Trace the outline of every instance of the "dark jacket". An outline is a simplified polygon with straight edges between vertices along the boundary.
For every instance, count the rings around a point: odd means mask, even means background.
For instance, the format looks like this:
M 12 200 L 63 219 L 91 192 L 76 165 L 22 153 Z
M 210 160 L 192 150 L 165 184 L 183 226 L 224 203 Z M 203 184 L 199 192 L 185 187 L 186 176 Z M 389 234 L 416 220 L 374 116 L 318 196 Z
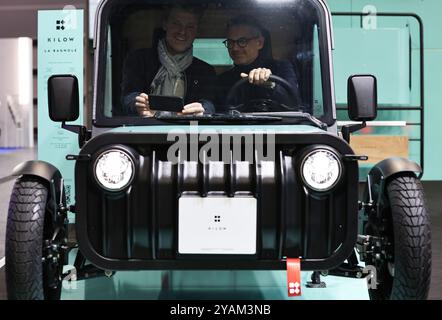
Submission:
M 236 65 L 231 69 L 220 75 L 217 79 L 218 94 L 217 103 L 217 111 L 226 111 L 227 105 L 235 106 L 253 99 L 270 99 L 284 103 L 289 105 L 293 105 L 293 102 L 286 90 L 282 86 L 278 84 L 272 89 L 261 86 L 244 84 L 239 90 L 239 92 L 232 99 L 232 101 L 226 101 L 227 95 L 229 91 L 238 80 L 242 79 L 240 75 L 242 73 L 249 73 L 252 69 L 259 68 L 266 68 L 271 70 L 272 74 L 280 77 L 287 81 L 291 86 L 296 99 L 295 104 L 299 103 L 299 91 L 297 78 L 292 65 L 286 61 L 280 61 L 272 59 L 265 59 L 258 57 L 252 64 L 244 66 L 242 65 Z
M 128 55 L 124 64 L 122 85 L 122 96 L 123 108 L 131 115 L 136 115 L 135 100 L 136 96 L 143 92 L 149 95 L 150 86 L 161 65 L 158 56 L 156 48 L 154 49 L 140 49 L 135 51 Z M 194 57 L 192 63 L 185 71 L 186 81 L 187 85 L 184 103 L 201 102 L 207 113 L 214 111 L 213 102 L 215 98 L 215 90 L 216 74 L 214 68 L 205 62 L 199 59 Z

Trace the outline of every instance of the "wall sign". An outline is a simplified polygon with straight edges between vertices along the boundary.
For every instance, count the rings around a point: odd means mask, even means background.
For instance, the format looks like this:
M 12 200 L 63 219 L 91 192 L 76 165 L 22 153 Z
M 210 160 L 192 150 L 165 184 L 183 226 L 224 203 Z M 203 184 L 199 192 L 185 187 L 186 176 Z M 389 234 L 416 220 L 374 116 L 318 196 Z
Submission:
M 50 120 L 48 110 L 47 80 L 51 76 L 57 74 L 69 74 L 74 75 L 79 79 L 80 109 L 79 119 L 71 124 L 83 124 L 83 81 L 84 59 L 83 55 L 84 37 L 83 10 L 77 10 L 71 5 L 62 10 L 38 10 L 38 159 L 52 164 L 59 169 L 64 179 L 68 204 L 72 204 L 75 200 L 71 198 L 75 194 L 74 185 L 74 161 L 67 161 L 64 157 L 68 154 L 78 154 L 79 150 L 77 135 L 61 128 L 61 123 L 57 123 Z

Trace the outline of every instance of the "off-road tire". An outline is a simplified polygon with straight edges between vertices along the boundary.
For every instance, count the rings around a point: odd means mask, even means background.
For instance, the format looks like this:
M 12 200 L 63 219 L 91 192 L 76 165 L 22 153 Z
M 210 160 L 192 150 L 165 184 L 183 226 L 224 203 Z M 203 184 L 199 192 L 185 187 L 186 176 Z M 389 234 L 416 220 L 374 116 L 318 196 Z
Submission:
M 422 185 L 419 179 L 412 175 L 398 175 L 387 181 L 385 198 L 388 206 L 383 210 L 391 224 L 392 236 L 394 243 L 394 277 L 388 274 L 385 282 L 380 284 L 376 290 L 370 290 L 371 299 L 406 300 L 418 300 L 427 299 L 430 286 L 432 253 L 431 252 L 431 234 L 429 217 Z M 378 272 L 388 272 L 388 270 L 378 270 Z
M 42 258 L 46 208 L 48 197 L 48 189 L 43 180 L 36 177 L 25 176 L 17 180 L 13 188 L 10 200 L 8 214 L 6 236 L 6 262 L 5 269 L 6 277 L 7 295 L 8 299 L 21 300 L 59 299 L 61 290 L 54 290 L 45 288 Z

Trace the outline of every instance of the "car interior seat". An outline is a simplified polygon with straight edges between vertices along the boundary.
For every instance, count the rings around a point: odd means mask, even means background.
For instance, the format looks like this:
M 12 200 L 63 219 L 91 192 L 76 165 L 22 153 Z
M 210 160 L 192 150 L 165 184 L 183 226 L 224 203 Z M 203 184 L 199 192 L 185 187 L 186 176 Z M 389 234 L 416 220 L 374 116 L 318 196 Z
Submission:
M 158 27 L 153 30 L 152 39 L 152 48 L 156 48 L 159 41 L 165 36 L 165 32 L 163 28 L 159 27 Z
M 270 33 L 267 29 L 263 28 L 260 29 L 261 33 L 264 39 L 264 45 L 262 49 L 261 48 L 260 56 L 267 59 L 273 59 L 273 54 L 272 50 L 271 37 Z

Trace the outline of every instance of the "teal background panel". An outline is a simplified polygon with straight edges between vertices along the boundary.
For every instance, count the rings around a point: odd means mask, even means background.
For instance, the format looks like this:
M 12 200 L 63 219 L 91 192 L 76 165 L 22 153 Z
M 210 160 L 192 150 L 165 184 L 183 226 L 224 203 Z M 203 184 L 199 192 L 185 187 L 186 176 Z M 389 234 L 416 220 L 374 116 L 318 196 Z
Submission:
M 376 17 L 376 29 L 365 29 L 360 27 L 364 25 L 362 17 L 334 16 L 335 43 L 334 60 L 334 67 L 340 72 L 335 72 L 336 98 L 338 104 L 346 104 L 346 88 L 348 75 L 370 73 L 375 75 L 378 80 L 378 98 L 381 105 L 419 106 L 420 102 L 420 42 L 419 25 L 417 19 L 409 16 L 403 17 L 390 17 L 382 16 Z
M 416 123 L 420 121 L 420 111 L 418 110 L 378 110 L 377 116 L 376 120 L 381 121 L 405 121 L 409 122 Z M 347 109 L 343 110 L 338 110 L 337 115 L 339 119 L 345 121 L 349 120 L 348 113 Z
M 442 12 L 442 1 L 438 0 L 403 0 L 399 1 L 391 0 L 327 0 L 332 12 L 362 12 L 367 5 L 376 6 L 377 12 L 388 13 L 413 13 L 418 15 L 422 19 L 424 36 L 424 99 L 425 103 L 424 116 L 424 180 L 442 180 L 442 170 L 440 166 L 440 160 L 442 157 L 442 144 L 440 140 L 442 136 L 439 122 L 442 117 L 442 37 L 440 36 L 442 29 L 442 20 L 439 13 Z M 418 65 L 415 61 L 419 47 L 418 43 L 412 42 L 412 49 L 413 68 L 412 73 L 414 78 L 413 83 L 417 81 L 416 75 L 419 71 Z M 418 101 L 418 97 L 413 90 L 411 98 L 412 103 Z M 350 20 L 346 22 L 340 21 L 335 27 L 345 26 Z M 351 20 L 354 24 L 361 19 L 356 18 Z M 338 78 L 339 71 L 335 67 L 335 74 Z M 414 141 L 411 149 L 416 150 Z M 416 35 L 413 30 L 412 36 Z M 384 72 L 391 72 L 387 70 Z
M 195 39 L 193 46 L 193 52 L 194 56 L 210 64 L 218 66 L 233 65 L 233 62 L 230 57 L 227 49 L 222 42 L 226 39 L 219 39 L 215 38 L 213 39 Z
M 47 82 L 49 77 L 56 74 L 66 74 L 75 75 L 78 79 L 80 97 L 83 97 L 83 30 L 83 10 L 38 10 L 38 17 L 38 159 L 52 164 L 59 169 L 64 179 L 68 205 L 75 201 L 70 197 L 75 194 L 74 175 L 74 161 L 67 161 L 64 157 L 68 154 L 75 154 L 79 153 L 78 140 L 78 135 L 61 128 L 61 123 L 53 122 L 49 117 L 48 107 Z M 79 98 L 80 115 L 78 120 L 71 123 L 83 125 L 83 99 Z
M 334 4 L 340 2 L 351 2 L 352 10 L 354 12 L 361 12 L 366 5 L 372 5 L 376 7 L 378 12 L 414 13 L 420 16 L 424 23 L 424 40 L 426 49 L 438 49 L 442 48 L 442 37 L 440 37 L 440 30 L 442 30 L 442 19 L 439 17 L 442 9 L 442 1 L 438 0 L 357 0 L 328 0 L 331 10 L 335 11 Z
M 426 157 L 425 164 L 426 165 L 424 178 L 431 180 L 442 180 L 442 168 L 441 164 L 442 154 L 442 127 L 440 123 L 442 119 L 442 49 L 438 50 L 426 50 L 425 57 L 425 72 L 426 76 L 425 87 L 425 112 L 424 116 L 425 122 L 425 153 Z M 442 9 L 442 1 L 441 3 L 441 11 Z
M 345 12 L 349 12 L 352 11 L 352 5 L 351 1 L 345 1 L 339 0 L 337 1 L 326 1 L 328 4 L 330 8 L 330 10 L 338 12 L 339 11 Z
M 335 28 L 335 38 L 334 65 L 336 70 L 335 77 L 336 103 L 342 104 L 347 102 L 347 80 L 350 75 L 355 74 L 365 74 L 369 73 L 375 75 L 378 81 L 378 98 L 379 104 L 386 105 L 410 105 L 409 74 L 409 63 L 410 59 L 409 42 L 409 33 L 407 28 L 398 28 L 370 30 L 347 28 Z
M 370 134 L 371 135 L 385 135 L 404 136 L 408 136 L 409 139 L 419 139 L 420 132 L 419 131 L 419 127 L 417 126 L 412 125 L 408 125 L 404 127 L 369 127 L 360 131 L 360 132 L 354 134 L 355 136 L 360 135 L 364 135 L 364 131 Z

